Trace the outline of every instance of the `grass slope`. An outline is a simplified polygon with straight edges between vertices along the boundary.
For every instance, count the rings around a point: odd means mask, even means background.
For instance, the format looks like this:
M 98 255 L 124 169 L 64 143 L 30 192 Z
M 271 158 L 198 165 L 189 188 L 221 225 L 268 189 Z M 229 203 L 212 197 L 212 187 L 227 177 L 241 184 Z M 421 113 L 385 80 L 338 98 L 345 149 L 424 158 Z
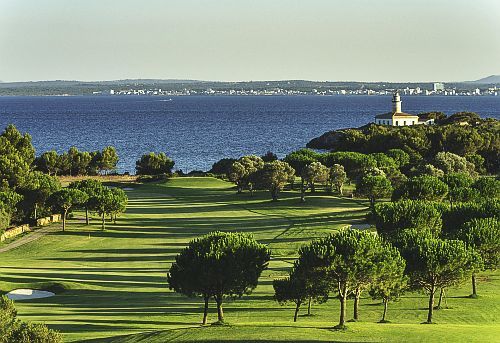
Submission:
M 64 333 L 66 341 L 134 342 L 247 341 L 261 342 L 296 341 L 346 341 L 361 342 L 384 341 L 491 341 L 500 336 L 500 297 L 498 293 L 499 273 L 486 274 L 479 284 L 480 299 L 462 298 L 470 293 L 468 285 L 458 289 L 449 290 L 448 308 L 435 312 L 436 325 L 420 325 L 426 314 L 426 296 L 419 294 L 409 294 L 399 302 L 390 305 L 388 314 L 392 324 L 377 324 L 382 308 L 380 302 L 365 298 L 361 302 L 361 322 L 350 323 L 348 332 L 333 332 L 329 329 L 338 321 L 338 301 L 332 299 L 325 304 L 314 306 L 312 317 L 301 316 L 296 324 L 292 320 L 292 306 L 280 306 L 273 301 L 272 280 L 285 274 L 296 256 L 298 246 L 348 224 L 363 221 L 367 204 L 346 198 L 331 197 L 321 193 L 308 197 L 305 204 L 299 204 L 297 192 L 286 192 L 278 203 L 271 203 L 267 192 L 258 192 L 252 197 L 248 194 L 236 195 L 231 184 L 211 178 L 178 178 L 163 184 L 149 184 L 138 186 L 128 193 L 130 200 L 127 213 L 102 233 L 97 220 L 88 228 L 81 219 L 72 220 L 66 233 L 56 232 L 19 248 L 0 255 L 0 288 L 3 292 L 22 287 L 53 289 L 59 294 L 54 297 L 16 303 L 21 319 L 44 323 Z M 269 270 L 265 271 L 256 290 L 241 300 L 225 303 L 227 327 L 199 327 L 203 303 L 198 299 L 189 299 L 169 291 L 166 282 L 166 273 L 174 257 L 191 239 L 217 229 L 251 232 L 260 241 L 269 245 L 273 252 Z M 216 321 L 213 308 L 209 319 Z

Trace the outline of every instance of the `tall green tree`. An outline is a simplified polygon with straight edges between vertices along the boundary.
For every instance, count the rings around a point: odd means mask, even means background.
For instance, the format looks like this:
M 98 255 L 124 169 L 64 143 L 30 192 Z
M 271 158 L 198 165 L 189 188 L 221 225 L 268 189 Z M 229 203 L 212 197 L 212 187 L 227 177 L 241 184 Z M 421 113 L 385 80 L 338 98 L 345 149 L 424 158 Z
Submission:
M 99 169 L 104 172 L 107 173 L 111 171 L 115 171 L 119 158 L 115 147 L 111 146 L 106 146 L 102 151 L 100 158 Z
M 61 189 L 61 184 L 58 178 L 36 171 L 28 175 L 24 184 L 20 191 L 24 196 L 25 201 L 29 208 L 29 213 L 33 213 L 32 218 L 36 220 L 38 216 L 39 209 L 44 209 L 50 196 Z
M 77 189 L 83 192 L 87 195 L 87 199 L 83 205 L 85 209 L 86 215 L 86 225 L 89 225 L 89 211 L 93 210 L 92 206 L 94 202 L 93 203 L 93 198 L 100 194 L 104 186 L 99 180 L 93 179 L 83 179 L 85 180 L 76 181 L 72 182 L 68 187 L 72 189 Z
M 229 174 L 229 179 L 236 184 L 238 193 L 242 193 L 243 189 L 248 185 L 251 175 L 264 167 L 264 161 L 260 157 L 253 155 L 244 156 L 239 159 L 232 164 L 231 170 Z
M 49 202 L 52 206 L 53 209 L 58 211 L 61 213 L 63 224 L 62 230 L 65 231 L 66 227 L 66 221 L 69 210 L 77 206 L 82 205 L 87 201 L 88 196 L 83 192 L 77 189 L 64 188 L 54 193 L 50 197 Z
M 279 304 L 284 305 L 289 302 L 295 302 L 295 308 L 293 320 L 295 323 L 297 320 L 298 314 L 301 306 L 307 299 L 305 284 L 305 280 L 294 278 L 288 277 L 286 278 L 273 280 L 273 286 L 275 293 L 274 298 Z
M 339 164 L 343 166 L 347 175 L 350 180 L 356 180 L 360 179 L 363 175 L 365 170 L 377 167 L 377 162 L 373 156 L 367 155 L 359 152 L 345 151 L 337 151 L 331 153 L 325 154 L 321 159 L 321 161 L 325 166 L 330 167 L 334 164 Z
M 267 268 L 270 257 L 270 251 L 263 245 L 256 242 L 252 236 L 241 233 L 212 232 L 204 237 L 191 241 L 188 247 L 183 250 L 176 258 L 170 269 L 168 276 L 169 287 L 177 292 L 190 296 L 200 294 L 205 297 L 205 309 L 204 322 L 206 322 L 206 316 L 208 305 L 208 297 L 213 297 L 216 303 L 219 323 L 224 323 L 223 303 L 224 297 L 239 298 L 245 294 L 249 294 L 257 285 L 261 273 Z M 200 272 L 201 276 L 192 274 Z
M 464 242 L 469 247 L 473 249 L 481 256 L 483 264 L 480 265 L 481 269 L 488 269 L 492 270 L 497 269 L 500 265 L 500 220 L 497 218 L 478 218 L 464 224 L 462 228 L 456 233 L 456 238 Z M 476 278 L 476 274 L 475 270 L 472 274 L 472 297 L 477 297 Z
M 9 213 L 9 218 L 13 217 L 17 209 L 18 204 L 23 200 L 23 196 L 20 194 L 12 190 L 7 188 L 7 189 L 0 191 L 0 208 L 4 210 L 8 215 Z
M 461 283 L 467 278 L 471 276 L 473 270 L 477 267 L 480 257 L 470 249 L 468 249 L 463 242 L 456 240 L 426 239 L 415 241 L 404 250 L 403 255 L 407 263 L 406 270 L 414 287 L 425 290 L 429 294 L 427 323 L 432 323 L 434 304 L 434 298 L 437 290 L 457 285 Z
M 69 170 L 70 175 L 88 175 L 90 167 L 91 160 L 92 162 L 92 157 L 90 153 L 85 151 L 80 152 L 76 147 L 71 147 L 68 151 L 67 155 L 70 165 L 70 172 Z
M 348 179 L 347 180 L 347 175 L 345 171 L 343 166 L 339 164 L 334 164 L 329 168 L 328 181 L 329 188 L 332 189 L 334 188 L 337 193 L 341 195 L 343 195 L 343 187 L 345 183 Z
M 377 277 L 369 286 L 369 293 L 373 299 L 382 299 L 384 307 L 383 314 L 380 322 L 383 323 L 387 322 L 386 318 L 389 302 L 397 300 L 404 292 L 407 287 L 408 278 L 404 273 L 406 265 L 405 261 L 401 256 L 398 250 L 391 246 L 385 245 L 379 261 L 379 269 Z
M 279 194 L 283 189 L 288 182 L 295 176 L 295 171 L 287 162 L 276 160 L 272 162 L 268 162 L 264 164 L 263 168 L 253 174 L 252 179 L 252 184 L 257 185 L 258 188 L 264 188 L 269 190 L 271 194 L 273 201 L 278 200 Z
M 0 136 L 2 144 L 0 144 L 0 154 L 11 153 L 16 152 L 19 156 L 19 157 L 29 165 L 31 165 L 35 158 L 35 150 L 32 144 L 31 136 L 27 133 L 21 134 L 14 125 L 10 124 L 5 129 Z
M 324 273 L 315 269 L 314 266 L 308 265 L 308 259 L 298 259 L 295 263 L 288 277 L 284 279 L 277 279 L 273 281 L 273 287 L 275 291 L 275 300 L 282 305 L 291 302 L 295 303 L 294 322 L 296 322 L 301 305 L 307 302 L 307 315 L 311 315 L 311 305 L 312 301 L 322 303 L 328 301 L 329 286 L 324 277 Z
M 36 168 L 41 171 L 50 175 L 57 175 L 58 171 L 58 155 L 56 151 L 54 150 L 50 150 L 52 151 L 45 152 L 40 155 L 35 161 Z
M 136 161 L 136 173 L 139 175 L 150 175 L 171 174 L 173 168 L 176 163 L 171 159 L 163 152 L 156 154 L 153 152 L 149 153 L 141 156 L 140 160 Z
M 328 168 L 320 162 L 313 162 L 302 169 L 302 180 L 306 183 L 308 187 L 313 194 L 315 191 L 315 183 L 325 183 L 328 178 Z
M 315 192 L 315 182 L 322 182 L 326 183 L 328 176 L 328 168 L 319 162 L 313 162 L 303 167 L 302 166 L 302 171 L 300 176 L 301 178 L 301 202 L 305 202 L 305 194 L 308 188 L 311 190 L 311 194 Z
M 111 189 L 107 187 L 102 187 L 104 188 L 100 189 L 88 199 L 88 207 L 91 208 L 93 212 L 97 213 L 101 218 L 101 229 L 105 231 L 106 225 L 106 216 L 111 216 L 115 208 L 115 200 L 114 195 Z
M 392 186 L 390 182 L 386 176 L 380 175 L 365 175 L 356 186 L 356 190 L 355 193 L 359 196 L 363 196 L 368 198 L 370 202 L 370 206 L 373 210 L 376 200 L 382 198 L 390 196 L 393 190 Z
M 231 170 L 233 163 L 237 161 L 236 159 L 232 158 L 222 158 L 222 159 L 214 163 L 209 171 L 209 173 L 228 176 Z
M 334 328 L 341 329 L 345 328 L 347 297 L 355 292 L 366 279 L 367 270 L 371 276 L 377 273 L 373 272 L 378 269 L 377 261 L 380 256 L 377 252 L 373 250 L 373 240 L 377 238 L 368 232 L 349 229 L 336 232 L 326 237 L 313 242 L 308 246 L 302 247 L 299 252 L 299 259 L 302 261 L 307 261 L 307 265 L 313 267 L 318 273 L 324 273 L 325 277 L 331 289 L 335 290 L 338 296 L 340 303 L 340 313 L 339 324 Z
M 111 190 L 112 196 L 112 200 L 110 206 L 110 211 L 111 217 L 112 217 L 115 224 L 117 219 L 118 214 L 123 213 L 125 212 L 128 202 L 128 197 L 124 191 L 122 189 L 118 188 L 112 188 Z

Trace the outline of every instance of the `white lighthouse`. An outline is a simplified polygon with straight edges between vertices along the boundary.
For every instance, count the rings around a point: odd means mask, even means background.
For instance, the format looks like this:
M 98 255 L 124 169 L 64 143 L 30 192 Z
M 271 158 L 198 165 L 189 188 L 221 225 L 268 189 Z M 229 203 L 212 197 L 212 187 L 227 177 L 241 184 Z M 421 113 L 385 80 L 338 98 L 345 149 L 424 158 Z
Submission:
M 381 114 L 375 116 L 375 123 L 379 125 L 398 126 L 407 126 L 421 124 L 429 125 L 434 124 L 434 119 L 419 118 L 419 115 L 410 114 L 402 112 L 402 103 L 399 92 L 397 91 L 393 94 L 392 103 L 392 111 L 387 113 Z
M 400 92 L 396 91 L 393 96 L 392 103 L 392 112 L 395 113 L 400 113 L 402 112 L 402 108 L 401 104 L 402 104 L 399 93 Z

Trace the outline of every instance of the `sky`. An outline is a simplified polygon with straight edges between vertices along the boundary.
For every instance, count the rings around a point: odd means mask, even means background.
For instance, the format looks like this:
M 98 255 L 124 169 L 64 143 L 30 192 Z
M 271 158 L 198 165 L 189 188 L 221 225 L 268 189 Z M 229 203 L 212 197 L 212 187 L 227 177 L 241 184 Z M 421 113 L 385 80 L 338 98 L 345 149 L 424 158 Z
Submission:
M 500 0 L 299 0 L 140 0 L 0 0 L 0 81 L 57 80 L 112 80 L 130 78 L 186 79 L 232 81 L 298 79 L 337 81 L 453 81 L 474 80 L 500 72 Z

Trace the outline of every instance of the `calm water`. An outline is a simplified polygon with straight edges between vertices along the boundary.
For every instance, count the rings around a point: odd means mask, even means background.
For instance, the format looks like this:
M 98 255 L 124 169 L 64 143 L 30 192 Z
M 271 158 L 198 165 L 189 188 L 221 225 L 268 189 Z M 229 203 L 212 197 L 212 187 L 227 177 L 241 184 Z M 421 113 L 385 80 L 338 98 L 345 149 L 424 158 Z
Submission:
M 303 147 L 312 138 L 332 129 L 360 126 L 372 121 L 375 114 L 387 112 L 391 105 L 391 98 L 378 96 L 332 96 L 328 97 L 312 96 L 288 97 L 172 97 L 172 101 L 159 97 L 0 97 L 0 128 L 12 122 L 22 131 L 32 135 L 37 154 L 52 149 L 62 152 L 74 145 L 82 150 L 96 150 L 108 145 L 116 146 L 120 157 L 119 171 L 134 171 L 135 162 L 143 153 L 164 151 L 176 161 L 176 167 L 185 171 L 209 169 L 213 163 L 223 157 L 238 157 L 244 154 L 263 154 L 270 150 L 282 156 L 296 148 Z M 450 114 L 460 111 L 474 111 L 485 117 L 494 117 L 500 120 L 500 97 L 403 97 L 403 110 L 412 113 L 435 110 Z

